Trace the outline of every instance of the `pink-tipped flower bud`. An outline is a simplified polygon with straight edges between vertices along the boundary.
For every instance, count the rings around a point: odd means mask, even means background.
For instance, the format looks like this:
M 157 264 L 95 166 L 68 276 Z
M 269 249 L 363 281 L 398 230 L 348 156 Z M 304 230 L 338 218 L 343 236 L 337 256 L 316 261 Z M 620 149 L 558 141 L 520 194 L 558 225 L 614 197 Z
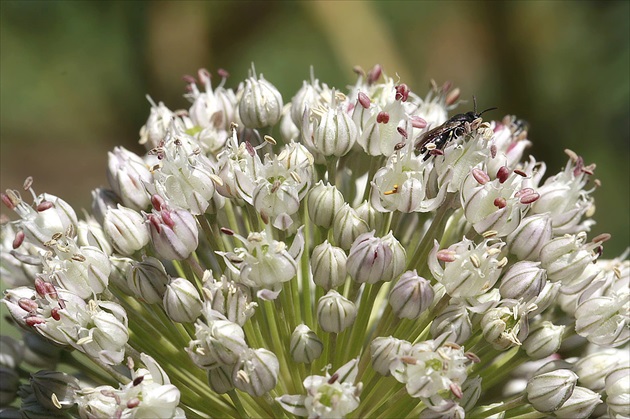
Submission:
M 198 230 L 195 218 L 188 212 L 184 210 L 178 209 L 171 210 L 167 208 L 163 208 L 159 211 L 154 210 L 152 214 L 148 214 L 147 217 L 151 240 L 158 255 L 166 259 L 177 260 L 182 260 L 188 258 L 198 245 Z
M 403 247 L 393 236 L 391 232 L 383 238 L 375 237 L 373 232 L 363 234 L 356 239 L 351 247 L 347 262 L 348 273 L 355 282 L 373 284 L 380 281 L 387 282 L 397 278 L 403 272 L 406 265 L 406 254 Z

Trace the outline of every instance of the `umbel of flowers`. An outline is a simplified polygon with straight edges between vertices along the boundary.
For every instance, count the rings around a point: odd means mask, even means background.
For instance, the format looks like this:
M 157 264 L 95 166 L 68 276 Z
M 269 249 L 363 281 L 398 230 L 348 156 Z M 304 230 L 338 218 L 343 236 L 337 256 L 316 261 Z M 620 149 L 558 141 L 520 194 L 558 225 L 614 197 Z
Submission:
M 357 68 L 358 82 L 343 92 L 310 76 L 289 101 L 256 70 L 234 90 L 226 87 L 227 73 L 219 70 L 220 82 L 214 89 L 206 69 L 187 79 L 190 109 L 175 111 L 150 99 L 150 115 L 140 134 L 143 156 L 117 146 L 108 156 L 108 185 L 94 190 L 92 210 L 81 218 L 61 197 L 35 193 L 29 177 L 21 190 L 6 190 L 1 200 L 17 217 L 3 219 L 1 268 L 5 305 L 14 324 L 22 328 L 22 340 L 1 336 L 1 417 L 313 417 L 547 417 L 630 416 L 630 266 L 625 257 L 602 259 L 602 249 L 608 235 L 589 237 L 593 213 L 594 167 L 569 150 L 566 168 L 549 176 L 544 163 L 528 155 L 528 123 L 511 115 L 484 122 L 476 111 L 453 118 L 451 111 L 463 102 L 458 89 L 434 83 L 423 98 L 375 67 L 366 73 Z

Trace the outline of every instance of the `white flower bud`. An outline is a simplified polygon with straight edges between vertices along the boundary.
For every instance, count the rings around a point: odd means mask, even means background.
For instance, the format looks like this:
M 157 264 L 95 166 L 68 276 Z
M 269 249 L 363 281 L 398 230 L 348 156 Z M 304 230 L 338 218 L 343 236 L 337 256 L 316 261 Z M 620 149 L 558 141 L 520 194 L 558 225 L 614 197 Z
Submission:
M 220 367 L 214 368 L 208 370 L 208 382 L 212 390 L 220 394 L 224 394 L 235 388 L 232 379 L 232 375 L 233 365 L 221 365 Z
M 108 189 L 100 188 L 92 190 L 92 205 L 91 203 L 92 214 L 97 221 L 102 224 L 104 223 L 105 214 L 109 208 L 116 208 L 120 202 L 116 194 L 112 191 Z
M 548 242 L 541 248 L 540 255 L 540 259 L 543 268 L 547 269 L 548 278 L 553 282 L 570 280 L 582 274 L 588 264 L 592 263 L 595 257 L 590 250 L 589 246 L 584 246 L 585 235 L 567 235 L 565 236 L 556 238 Z
M 149 232 L 142 216 L 142 215 L 132 209 L 118 205 L 117 209 L 111 208 L 106 211 L 103 228 L 106 235 L 113 245 L 117 252 L 126 256 L 130 256 L 148 244 L 149 240 Z
M 153 183 L 153 176 L 143 159 L 134 153 L 119 146 L 114 148 L 113 152 L 108 152 L 108 163 L 107 178 L 112 189 L 120 199 L 124 206 L 137 210 L 142 210 L 147 208 L 150 203 L 150 195 L 147 191 L 145 185 Z
M 468 377 L 462 386 L 462 391 L 463 395 L 460 401 L 459 400 L 459 405 L 466 411 L 470 411 L 476 404 L 480 397 L 482 390 L 482 378 L 478 376 L 473 377 Z
M 280 93 L 273 85 L 263 78 L 262 73 L 259 78 L 250 77 L 245 81 L 245 85 L 243 89 L 240 93 L 240 99 L 238 103 L 238 112 L 241 120 L 245 127 L 254 129 L 272 126 L 279 122 L 282 115 L 283 101 Z
M 571 396 L 559 409 L 554 412 L 555 417 L 567 419 L 585 419 L 590 417 L 597 405 L 602 403 L 601 399 L 601 395 L 583 387 L 577 386 L 576 385 Z
M 528 316 L 533 317 L 541 313 L 553 304 L 556 304 L 561 285 L 561 283 L 557 282 L 546 281 L 545 285 L 539 295 L 532 300 L 530 300 L 531 304 L 537 308 L 533 309 Z
M 544 320 L 539 327 L 531 331 L 529 335 L 522 344 L 528 356 L 533 359 L 540 359 L 545 358 L 555 353 L 559 350 L 561 344 L 565 326 L 557 326 L 552 323 Z
M 193 322 L 201 315 L 202 305 L 201 299 L 194 285 L 186 279 L 182 278 L 174 278 L 168 285 L 164 294 L 163 301 L 164 308 L 169 318 L 175 322 L 184 323 Z
M 333 246 L 327 241 L 315 247 L 313 250 L 310 260 L 314 283 L 322 287 L 326 292 L 345 283 L 346 277 L 346 265 L 347 257 L 344 251 L 340 248 Z
M 627 363 L 624 363 L 608 374 L 605 380 L 605 391 L 607 395 L 606 402 L 608 406 L 611 417 L 618 417 L 623 418 L 630 417 L 630 368 Z
M 253 316 L 258 303 L 251 302 L 251 293 L 248 287 L 228 280 L 223 275 L 219 281 L 212 280 L 207 270 L 204 274 L 204 292 L 206 299 L 204 306 L 204 311 L 210 310 L 214 310 L 222 314 L 229 320 L 241 326 L 245 324 L 247 320 Z M 206 318 L 211 317 L 207 315 Z
M 355 304 L 334 290 L 331 290 L 319 300 L 317 310 L 317 317 L 319 325 L 325 332 L 332 333 L 339 333 L 348 327 L 353 324 L 357 314 L 357 310 Z
M 619 363 L 624 356 L 627 358 L 628 356 L 624 349 L 605 349 L 580 358 L 575 364 L 574 370 L 579 377 L 579 383 L 593 391 L 600 392 L 605 389 L 605 378 Z
M 125 352 L 125 346 L 129 338 L 127 315 L 123 308 L 114 302 L 90 300 L 86 310 L 81 314 L 78 309 L 74 314 L 86 323 L 77 329 L 76 341 L 68 339 L 72 346 L 91 357 L 98 359 L 108 365 L 116 365 L 122 362 Z
M 623 345 L 630 340 L 630 293 L 626 291 L 607 297 L 605 296 L 587 299 L 577 306 L 575 313 L 576 322 L 575 329 L 578 334 L 586 338 L 591 342 L 597 345 L 618 347 Z
M 195 325 L 195 340 L 190 341 L 187 351 L 195 364 L 204 369 L 212 369 L 222 366 L 234 365 L 239 359 L 242 353 L 248 349 L 242 328 L 235 323 L 225 320 L 215 320 L 206 324 L 198 320 Z
M 359 217 L 356 211 L 348 204 L 344 204 L 336 214 L 332 225 L 333 233 L 333 238 L 338 246 L 345 250 L 349 250 L 356 238 L 362 234 L 367 233 L 369 228 L 366 222 Z
M 159 210 L 154 210 L 152 214 L 147 215 L 151 240 L 158 255 L 166 259 L 177 260 L 182 260 L 188 258 L 198 245 L 198 229 L 196 221 L 192 214 L 184 210 L 178 209 L 171 210 L 162 206 Z
M 358 131 L 356 126 L 351 117 L 340 108 L 329 108 L 315 121 L 314 126 L 313 140 L 315 149 L 324 156 L 328 157 L 333 156 L 339 157 L 348 153 L 352 148 L 358 137 Z
M 391 232 L 386 236 L 382 238 L 374 237 L 374 231 L 368 233 L 364 233 L 355 240 L 350 250 L 347 262 L 347 269 L 350 276 L 355 282 L 362 283 L 374 284 L 378 282 L 389 282 L 398 277 L 404 270 L 406 263 L 406 255 L 404 249 L 400 244 L 393 236 Z
M 79 220 L 77 226 L 77 237 L 76 241 L 79 246 L 90 246 L 99 248 L 104 253 L 109 256 L 112 254 L 113 250 L 112 246 L 108 240 L 101 225 L 93 218 L 89 217 L 87 221 Z
M 504 274 L 501 279 L 499 290 L 503 298 L 512 299 L 517 299 L 521 298 L 526 302 L 536 297 L 541 293 L 546 281 L 546 271 L 540 268 L 540 262 L 520 261 L 510 267 Z
M 388 337 L 378 337 L 373 340 L 371 344 L 371 356 L 373 369 L 383 376 L 387 376 L 391 375 L 390 368 L 394 360 L 409 355 L 412 347 L 411 343 L 390 336 Z
M 140 262 L 133 261 L 126 275 L 126 281 L 130 290 L 138 297 L 149 304 L 154 304 L 162 302 L 164 294 L 166 290 L 169 278 L 163 265 L 158 259 L 151 257 L 146 257 Z
M 330 228 L 336 215 L 344 204 L 344 200 L 343 196 L 336 187 L 329 184 L 324 185 L 320 180 L 310 191 L 308 197 L 308 211 L 310 219 L 318 226 L 326 228 Z
M 300 323 L 295 329 L 292 334 L 290 344 L 290 351 L 292 358 L 296 362 L 309 364 L 311 363 L 320 356 L 323 350 L 323 344 L 316 334 L 305 325 Z
M 365 220 L 371 230 L 378 230 L 382 224 L 384 219 L 385 214 L 379 211 L 374 208 L 371 203 L 366 200 L 361 203 L 356 209 L 357 214 L 361 219 Z
M 578 378 L 576 374 L 569 370 L 564 369 L 554 371 L 537 375 L 529 380 L 526 389 L 527 399 L 537 411 L 545 413 L 553 412 L 559 409 L 570 397 L 575 387 Z
M 431 336 L 436 339 L 446 333 L 446 340 L 460 344 L 464 343 L 472 334 L 472 325 L 468 311 L 464 305 L 458 304 L 450 304 L 442 310 L 438 316 L 433 321 L 430 328 Z
M 521 260 L 537 260 L 542 246 L 552 239 L 552 230 L 551 219 L 548 213 L 533 215 L 523 218 L 516 230 L 509 234 L 506 239 L 510 252 L 517 256 Z
M 415 319 L 423 312 L 429 308 L 433 301 L 434 297 L 434 292 L 429 281 L 417 274 L 416 270 L 404 272 L 399 280 L 392 288 L 389 295 L 389 302 L 395 315 L 400 318 Z
M 249 349 L 244 352 L 235 366 L 233 371 L 232 380 L 236 388 L 249 394 L 256 397 L 261 396 L 272 390 L 276 386 L 279 370 L 279 363 L 277 357 L 271 351 L 262 348 L 254 350 Z

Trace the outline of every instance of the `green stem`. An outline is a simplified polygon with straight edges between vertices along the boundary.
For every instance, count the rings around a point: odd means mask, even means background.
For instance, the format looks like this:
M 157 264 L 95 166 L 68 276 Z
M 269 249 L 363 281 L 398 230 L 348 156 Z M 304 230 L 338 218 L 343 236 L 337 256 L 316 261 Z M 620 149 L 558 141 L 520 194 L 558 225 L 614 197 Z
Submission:
M 336 185 L 337 169 L 338 157 L 334 156 L 331 156 L 326 159 L 326 164 L 328 175 L 328 181 L 332 186 Z
M 230 398 L 232 401 L 238 413 L 240 418 L 248 418 L 250 417 L 246 412 L 244 408 L 238 395 L 234 389 L 231 390 L 227 392 L 227 393 Z
M 486 418 L 498 413 L 504 412 L 511 409 L 518 407 L 526 403 L 525 396 L 523 395 L 519 395 L 511 399 L 501 403 L 497 406 L 495 406 L 487 410 L 483 410 L 484 406 L 479 406 L 474 409 L 469 416 L 481 419 Z

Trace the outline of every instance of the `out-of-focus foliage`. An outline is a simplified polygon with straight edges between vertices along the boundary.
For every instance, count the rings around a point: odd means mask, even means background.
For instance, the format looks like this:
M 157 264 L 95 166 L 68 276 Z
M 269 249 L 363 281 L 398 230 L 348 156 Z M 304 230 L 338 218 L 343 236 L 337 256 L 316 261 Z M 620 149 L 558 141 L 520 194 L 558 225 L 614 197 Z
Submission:
M 36 191 L 64 196 L 72 205 L 89 206 L 91 188 L 105 183 L 106 152 L 118 143 L 137 151 L 138 131 L 149 112 L 145 94 L 174 106 L 187 107 L 180 93 L 184 84 L 172 81 L 201 67 L 226 69 L 233 74 L 228 82 L 234 85 L 245 77 L 251 61 L 285 96 L 298 88 L 314 64 L 316 76 L 340 87 L 354 82 L 353 64 L 368 68 L 379 62 L 388 74 L 397 73 L 414 91 L 422 92 L 432 78 L 439 82 L 450 80 L 461 88 L 464 99 L 476 95 L 481 108 L 499 106 L 489 117 L 501 118 L 503 112 L 514 113 L 529 121 L 536 154 L 549 163 L 549 173 L 556 173 L 567 160 L 561 150 L 568 147 L 584 157 L 586 163 L 598 162 L 596 173 L 603 185 L 595 194 L 600 214 L 594 233 L 611 232 L 613 236 L 605 255 L 611 258 L 628 246 L 630 102 L 630 2 L 415 2 L 409 1 L 357 2 L 24 2 L 0 1 L 0 91 L 1 189 L 18 187 L 26 176 L 34 175 Z

